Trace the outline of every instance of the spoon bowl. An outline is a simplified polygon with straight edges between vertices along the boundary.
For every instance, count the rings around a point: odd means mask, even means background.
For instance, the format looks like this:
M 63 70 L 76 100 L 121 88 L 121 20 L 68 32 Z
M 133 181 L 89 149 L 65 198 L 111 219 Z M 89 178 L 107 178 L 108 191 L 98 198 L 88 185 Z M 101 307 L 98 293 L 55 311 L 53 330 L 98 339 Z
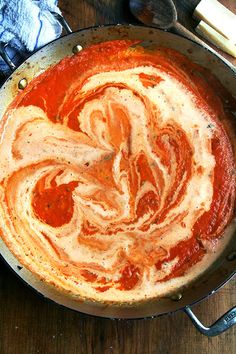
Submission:
M 143 0 L 130 0 L 130 9 L 133 15 L 143 23 L 146 25 L 152 24 L 162 29 L 168 29 L 173 27 L 177 21 L 177 13 L 176 8 L 174 4 L 171 0 L 158 0 L 154 1 L 150 0 L 145 1 Z

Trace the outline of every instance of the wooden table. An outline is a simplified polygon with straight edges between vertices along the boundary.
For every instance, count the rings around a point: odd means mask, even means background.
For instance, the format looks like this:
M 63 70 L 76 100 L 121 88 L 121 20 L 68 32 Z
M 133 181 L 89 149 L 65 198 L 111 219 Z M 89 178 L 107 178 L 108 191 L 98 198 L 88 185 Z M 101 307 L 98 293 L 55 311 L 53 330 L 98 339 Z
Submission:
M 38 353 L 45 354 L 119 354 L 197 354 L 201 353 L 216 354 L 232 354 L 236 352 L 236 326 L 220 336 L 213 338 L 207 338 L 198 333 L 185 315 L 181 312 L 171 315 L 153 319 L 126 321 L 119 321 L 95 318 L 74 312 L 43 299 L 25 285 L 0 260 L 0 354 L 34 354 Z M 61 0 L 59 3 L 63 12 L 73 29 L 104 23 L 135 22 L 128 9 L 128 0 Z M 209 324 L 226 311 L 236 303 L 236 281 L 233 280 L 216 294 L 193 308 L 203 323 Z M 189 16 L 198 0 L 177 0 L 182 23 L 191 29 L 193 24 Z M 236 12 L 236 0 L 224 0 L 224 4 Z

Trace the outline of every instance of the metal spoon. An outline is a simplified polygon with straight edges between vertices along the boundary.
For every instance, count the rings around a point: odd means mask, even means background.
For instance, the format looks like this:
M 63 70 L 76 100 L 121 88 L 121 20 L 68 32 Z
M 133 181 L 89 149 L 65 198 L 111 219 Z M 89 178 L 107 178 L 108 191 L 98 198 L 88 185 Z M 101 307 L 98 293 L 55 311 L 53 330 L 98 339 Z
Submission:
M 189 39 L 204 47 L 213 53 L 219 58 L 223 61 L 236 73 L 236 69 L 234 65 L 224 57 L 203 41 L 188 30 L 178 22 L 177 10 L 173 1 L 171 0 L 130 0 L 130 9 L 133 15 L 140 21 L 146 25 L 152 26 L 171 31 L 181 35 L 188 39 Z

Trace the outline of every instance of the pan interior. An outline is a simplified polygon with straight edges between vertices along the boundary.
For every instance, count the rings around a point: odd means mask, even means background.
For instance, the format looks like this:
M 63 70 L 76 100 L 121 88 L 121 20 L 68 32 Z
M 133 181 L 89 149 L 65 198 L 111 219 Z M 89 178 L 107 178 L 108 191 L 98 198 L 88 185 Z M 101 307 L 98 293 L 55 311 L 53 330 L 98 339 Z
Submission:
M 72 49 L 79 44 L 84 48 L 92 44 L 105 41 L 117 39 L 132 39 L 141 40 L 141 45 L 151 48 L 157 46 L 169 47 L 179 51 L 189 57 L 192 61 L 210 69 L 217 76 L 224 86 L 234 95 L 236 91 L 236 81 L 231 70 L 211 53 L 197 45 L 181 37 L 155 29 L 141 26 L 107 26 L 82 30 L 61 38 L 49 44 L 34 54 L 15 71 L 2 87 L 0 111 L 1 116 L 18 92 L 18 83 L 20 79 L 25 78 L 30 82 L 34 78 L 51 66 L 55 64 L 67 55 L 72 55 Z M 202 298 L 213 291 L 224 283 L 234 273 L 236 260 L 234 259 L 230 260 L 227 256 L 236 250 L 235 233 L 236 224 L 234 219 L 226 231 L 226 236 L 230 240 L 221 255 L 208 271 L 182 291 L 182 298 L 178 301 L 173 301 L 172 296 L 132 306 L 113 306 L 88 302 L 78 302 L 58 292 L 53 288 L 41 282 L 37 278 L 24 268 L 21 270 L 18 269 L 19 263 L 16 259 L 9 251 L 2 240 L 0 244 L 1 253 L 7 262 L 20 277 L 42 294 L 60 304 L 79 311 L 104 317 L 121 318 L 137 318 L 162 314 L 170 311 L 174 311 L 181 308 Z

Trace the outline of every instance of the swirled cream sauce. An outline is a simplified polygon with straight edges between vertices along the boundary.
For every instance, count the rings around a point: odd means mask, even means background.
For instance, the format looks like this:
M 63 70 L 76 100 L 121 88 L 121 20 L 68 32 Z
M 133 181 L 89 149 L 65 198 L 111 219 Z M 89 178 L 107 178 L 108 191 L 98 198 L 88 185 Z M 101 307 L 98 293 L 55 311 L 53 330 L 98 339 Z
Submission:
M 18 96 L 6 112 L 1 124 L 0 165 L 0 214 L 2 237 L 12 251 L 24 265 L 47 282 L 75 296 L 110 302 L 131 302 L 164 295 L 189 282 L 209 266 L 217 255 L 219 240 L 231 218 L 235 196 L 234 161 L 232 147 L 221 120 L 227 119 L 219 93 L 207 79 L 205 71 L 177 52 L 167 49 L 148 51 L 140 47 L 130 48 L 134 43 L 129 41 L 114 41 L 91 46 L 75 56 L 67 58 L 32 81 L 27 89 Z

